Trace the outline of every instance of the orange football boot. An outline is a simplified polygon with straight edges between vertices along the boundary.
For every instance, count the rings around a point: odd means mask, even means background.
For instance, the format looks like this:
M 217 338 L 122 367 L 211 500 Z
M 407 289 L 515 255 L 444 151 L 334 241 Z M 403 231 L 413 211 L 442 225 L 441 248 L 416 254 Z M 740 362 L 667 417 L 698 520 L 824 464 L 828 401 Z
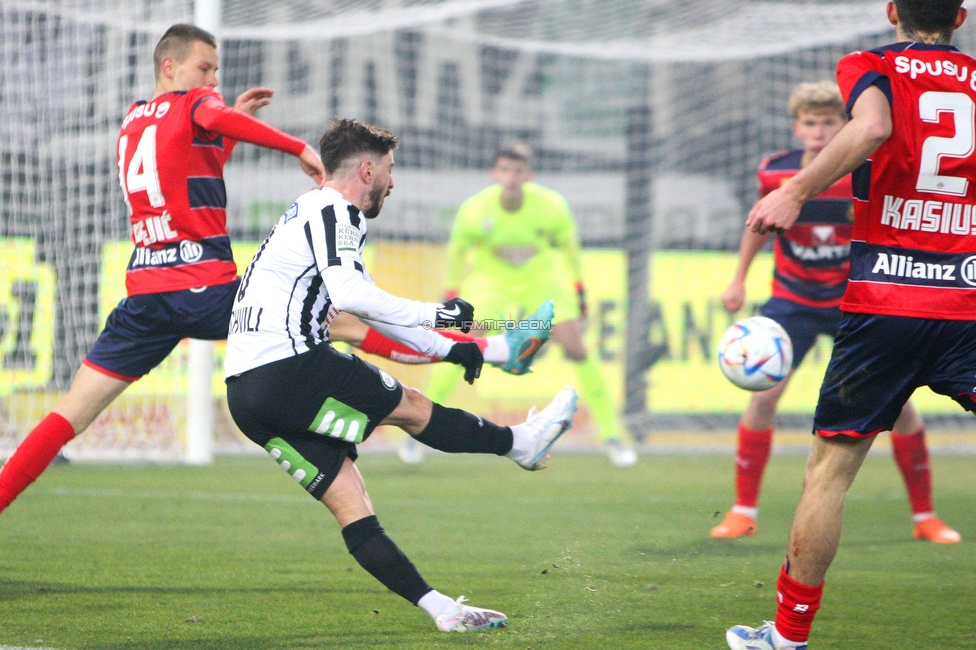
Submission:
M 953 544 L 961 541 L 961 535 L 936 517 L 932 516 L 916 524 L 914 528 L 913 535 L 915 539 L 923 540 L 941 544 Z
M 722 523 L 715 527 L 710 531 L 710 535 L 715 538 L 736 538 L 746 536 L 754 536 L 757 524 L 756 520 L 744 514 L 738 513 L 730 510 L 726 515 Z

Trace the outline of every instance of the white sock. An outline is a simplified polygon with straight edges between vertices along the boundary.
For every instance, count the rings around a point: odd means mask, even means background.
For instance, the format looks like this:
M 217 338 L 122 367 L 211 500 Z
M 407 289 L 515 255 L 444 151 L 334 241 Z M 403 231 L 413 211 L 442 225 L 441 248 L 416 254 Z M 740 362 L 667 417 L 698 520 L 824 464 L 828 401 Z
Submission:
M 509 458 L 518 461 L 526 458 L 534 448 L 534 439 L 524 429 L 524 424 L 510 426 L 513 438 L 513 444 L 512 449 L 505 456 Z
M 456 606 L 455 601 L 435 590 L 432 590 L 426 594 L 418 601 L 417 606 L 426 612 L 434 619 L 450 607 Z
M 799 641 L 791 641 L 783 637 L 773 625 L 772 637 L 773 645 L 776 650 L 789 650 L 800 647 L 806 647 L 808 641 L 797 642 Z
M 737 505 L 733 505 L 732 512 L 745 515 L 749 517 L 754 520 L 758 520 L 758 513 L 759 511 L 757 507 L 750 507 Z
M 486 337 L 487 345 L 483 353 L 484 358 L 486 363 L 499 364 L 503 364 L 507 362 L 509 358 L 510 350 L 508 344 L 504 335 L 493 335 Z
M 914 523 L 916 524 L 920 523 L 925 520 L 935 517 L 935 512 L 926 512 L 922 513 L 913 514 L 912 518 Z

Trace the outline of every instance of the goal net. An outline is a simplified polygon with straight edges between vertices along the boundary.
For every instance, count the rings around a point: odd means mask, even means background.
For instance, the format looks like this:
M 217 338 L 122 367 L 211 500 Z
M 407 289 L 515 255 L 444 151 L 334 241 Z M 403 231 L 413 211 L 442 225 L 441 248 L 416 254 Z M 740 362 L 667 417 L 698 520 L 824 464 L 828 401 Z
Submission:
M 336 114 L 377 123 L 400 135 L 395 188 L 372 232 L 374 277 L 393 292 L 433 301 L 443 290 L 442 248 L 459 203 L 488 184 L 494 151 L 501 142 L 518 139 L 532 147 L 537 180 L 565 194 L 578 221 L 592 312 L 587 342 L 604 363 L 606 378 L 631 424 L 646 423 L 647 415 L 671 413 L 670 398 L 656 395 L 655 361 L 705 353 L 727 320 L 716 311 L 715 292 L 673 331 L 662 312 L 660 292 L 707 291 L 693 282 L 659 286 L 659 278 L 681 277 L 681 264 L 709 265 L 680 251 L 734 251 L 745 214 L 755 195 L 754 169 L 766 154 L 791 147 L 792 126 L 784 104 L 797 82 L 830 78 L 840 55 L 893 40 L 882 2 L 781 2 L 769 0 L 639 0 L 253 0 L 221 4 L 221 89 L 228 102 L 250 86 L 271 86 L 276 96 L 259 117 L 313 144 Z M 132 102 L 153 95 L 152 49 L 169 24 L 192 21 L 196 7 L 188 0 L 5 0 L 0 7 L 0 456 L 4 456 L 59 399 L 124 289 L 124 269 L 132 248 L 113 152 L 121 119 Z M 68 448 L 77 457 L 179 460 L 185 456 L 187 345 L 182 345 L 162 366 L 135 384 Z M 228 223 L 239 264 L 246 264 L 256 245 L 295 197 L 310 187 L 293 159 L 275 151 L 239 145 L 227 167 Z M 562 377 L 562 361 L 550 353 L 535 379 L 515 385 L 489 377 L 483 394 L 466 389 L 457 396 L 504 418 Z M 224 406 L 218 345 L 214 388 L 218 453 L 247 451 Z M 427 367 L 395 369 L 406 382 L 424 387 Z M 968 25 L 957 39 L 965 50 L 973 40 Z M 708 417 L 708 409 L 690 407 L 686 415 Z

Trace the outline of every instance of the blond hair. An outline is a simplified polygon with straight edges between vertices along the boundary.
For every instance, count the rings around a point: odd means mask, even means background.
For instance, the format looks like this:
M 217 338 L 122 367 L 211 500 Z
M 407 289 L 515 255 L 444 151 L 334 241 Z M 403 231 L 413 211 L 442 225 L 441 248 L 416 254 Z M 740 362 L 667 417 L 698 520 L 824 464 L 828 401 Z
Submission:
M 837 84 L 831 81 L 825 80 L 817 82 L 800 83 L 794 89 L 788 101 L 788 113 L 796 120 L 801 112 L 816 111 L 835 111 L 846 119 L 847 115 L 846 110 L 840 90 Z

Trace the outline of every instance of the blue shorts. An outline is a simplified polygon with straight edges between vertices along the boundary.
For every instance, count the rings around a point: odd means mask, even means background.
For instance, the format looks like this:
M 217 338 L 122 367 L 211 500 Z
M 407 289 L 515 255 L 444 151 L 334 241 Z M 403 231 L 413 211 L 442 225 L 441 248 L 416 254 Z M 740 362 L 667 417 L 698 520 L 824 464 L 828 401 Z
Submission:
M 207 287 L 202 290 L 188 290 L 131 296 L 123 299 L 108 317 L 105 327 L 84 361 L 86 365 L 115 378 L 134 381 L 147 373 L 163 361 L 182 339 L 223 340 L 227 338 L 229 320 L 235 296 L 239 283 L 239 279 L 229 283 Z
M 833 338 L 836 334 L 843 315 L 838 307 L 812 307 L 800 304 L 787 299 L 772 297 L 761 307 L 760 314 L 773 320 L 780 324 L 790 337 L 793 349 L 792 369 L 797 368 L 813 346 L 818 335 L 827 334 Z
M 863 314 L 844 314 L 822 386 L 814 420 L 814 433 L 828 437 L 839 435 L 867 438 L 892 428 L 904 405 L 917 387 L 927 385 L 935 392 L 952 398 L 968 411 L 976 410 L 976 323 L 969 321 L 952 321 Z

